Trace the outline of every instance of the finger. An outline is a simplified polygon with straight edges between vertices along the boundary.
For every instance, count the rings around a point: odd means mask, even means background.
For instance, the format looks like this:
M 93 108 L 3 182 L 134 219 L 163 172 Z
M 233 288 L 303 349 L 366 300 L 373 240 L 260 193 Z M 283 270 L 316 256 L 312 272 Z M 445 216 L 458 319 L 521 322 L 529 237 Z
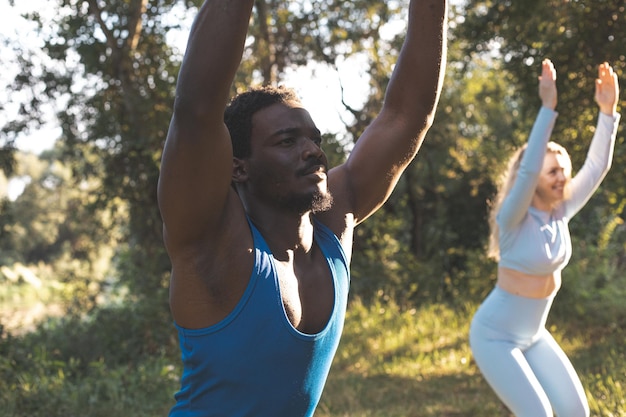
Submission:
M 599 73 L 599 77 L 600 79 L 608 81 L 613 79 L 614 72 L 612 67 L 606 62 L 605 62 L 598 67 Z
M 542 63 L 542 77 L 543 77 L 549 80 L 555 80 L 556 78 L 556 72 L 553 63 L 548 59 L 544 59 Z
M 610 87 L 617 87 L 617 75 L 612 68 L 608 63 L 604 63 L 601 70 L 600 69 L 599 78 L 602 82 L 604 84 Z

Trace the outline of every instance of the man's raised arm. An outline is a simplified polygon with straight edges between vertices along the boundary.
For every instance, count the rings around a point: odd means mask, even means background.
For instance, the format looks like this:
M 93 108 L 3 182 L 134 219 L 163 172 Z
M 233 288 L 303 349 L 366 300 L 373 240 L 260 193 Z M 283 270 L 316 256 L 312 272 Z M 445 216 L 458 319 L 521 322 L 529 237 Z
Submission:
M 163 154 L 158 193 L 160 207 L 165 226 L 166 239 L 169 250 L 192 244 L 207 235 L 218 223 L 225 210 L 229 194 L 232 171 L 232 148 L 228 132 L 223 122 L 223 115 L 234 76 L 240 63 L 254 0 L 206 0 L 200 8 L 192 26 L 177 85 L 174 111 Z
M 338 169 L 337 187 L 352 197 L 354 214 L 358 222 L 362 221 L 383 204 L 391 193 L 402 173 L 415 156 L 427 131 L 432 124 L 443 82 L 446 60 L 447 0 L 411 0 L 409 6 L 409 17 L 406 37 L 388 86 L 381 112 L 359 139 L 345 165 Z

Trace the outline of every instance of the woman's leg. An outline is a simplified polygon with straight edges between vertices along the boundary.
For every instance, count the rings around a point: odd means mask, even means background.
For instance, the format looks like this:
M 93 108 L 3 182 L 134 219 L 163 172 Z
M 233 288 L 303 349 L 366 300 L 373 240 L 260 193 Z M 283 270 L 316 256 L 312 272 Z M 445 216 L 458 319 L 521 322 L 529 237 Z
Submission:
M 548 397 L 558 417 L 588 417 L 590 413 L 584 389 L 573 366 L 561 348 L 548 331 L 545 329 L 540 339 L 524 352 L 525 357 Z
M 473 356 L 483 376 L 504 404 L 518 417 L 554 417 L 549 399 L 519 346 L 513 342 L 504 340 L 491 329 L 474 320 L 470 330 L 470 344 Z

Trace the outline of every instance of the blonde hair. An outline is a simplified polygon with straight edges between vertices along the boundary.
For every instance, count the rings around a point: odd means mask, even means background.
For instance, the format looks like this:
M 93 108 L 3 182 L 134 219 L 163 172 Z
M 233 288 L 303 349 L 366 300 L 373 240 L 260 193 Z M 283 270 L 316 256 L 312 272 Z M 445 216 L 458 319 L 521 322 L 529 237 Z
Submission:
M 489 201 L 489 218 L 490 234 L 487 255 L 499 262 L 500 255 L 499 240 L 499 230 L 496 219 L 502 204 L 514 185 L 520 165 L 527 147 L 527 143 L 515 151 L 508 161 L 507 168 L 499 180 L 498 192 L 494 200 Z M 570 186 L 572 170 L 571 159 L 566 149 L 562 146 L 554 142 L 550 141 L 547 145 L 547 152 L 564 156 L 568 164 L 565 168 L 566 183 L 564 189 L 564 199 L 570 198 Z

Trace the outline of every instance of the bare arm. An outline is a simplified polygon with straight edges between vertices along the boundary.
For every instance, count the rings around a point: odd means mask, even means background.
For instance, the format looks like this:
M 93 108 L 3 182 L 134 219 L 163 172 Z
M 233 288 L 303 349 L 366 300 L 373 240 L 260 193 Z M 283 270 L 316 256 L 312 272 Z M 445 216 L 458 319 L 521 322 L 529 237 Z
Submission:
M 163 154 L 158 190 L 159 205 L 165 226 L 166 243 L 170 251 L 195 243 L 211 232 L 219 223 L 226 210 L 232 192 L 230 186 L 232 171 L 232 148 L 228 132 L 223 122 L 223 116 L 233 78 L 242 56 L 253 0 L 206 0 L 200 8 L 191 30 L 178 81 L 173 115 Z
M 428 130 L 432 124 L 443 81 L 446 51 L 447 9 L 447 0 L 411 0 L 409 7 L 409 22 L 405 40 L 386 92 L 385 99 L 381 112 L 359 139 L 346 163 L 330 172 L 329 179 L 331 188 L 336 195 L 346 196 L 347 210 L 353 213 L 357 222 L 363 221 L 387 200 L 402 173 L 415 156 Z

